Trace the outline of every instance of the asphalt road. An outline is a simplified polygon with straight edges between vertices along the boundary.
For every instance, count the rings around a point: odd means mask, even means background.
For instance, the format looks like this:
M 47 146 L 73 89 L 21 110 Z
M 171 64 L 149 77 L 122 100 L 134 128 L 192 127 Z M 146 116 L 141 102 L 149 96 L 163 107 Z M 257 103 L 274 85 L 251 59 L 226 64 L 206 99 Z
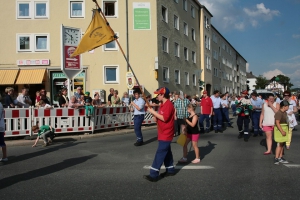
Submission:
M 156 135 L 156 130 L 150 130 L 144 131 L 144 140 L 146 144 L 137 148 L 133 144 L 135 139 L 134 134 L 118 135 L 113 136 L 78 140 L 69 139 L 59 140 L 49 147 L 13 146 L 8 149 L 9 159 L 8 163 L 0 163 L 0 190 L 1 200 L 10 199 L 135 199 L 299 199 L 300 171 L 300 161 L 299 157 L 300 147 L 300 140 L 299 131 L 294 132 L 291 149 L 285 152 L 285 157 L 292 165 L 281 165 L 277 166 L 273 164 L 274 155 L 263 156 L 264 149 L 264 137 L 249 138 L 249 142 L 245 142 L 241 139 L 237 139 L 237 129 L 233 128 L 217 134 L 213 132 L 201 135 L 199 142 L 201 160 L 200 164 L 177 165 L 177 174 L 172 177 L 166 177 L 155 183 L 149 182 L 141 177 L 149 173 L 148 168 L 152 163 L 157 146 Z M 182 155 L 182 148 L 174 141 L 172 148 L 175 165 Z M 194 151 L 190 150 L 188 157 L 190 161 L 194 158 Z

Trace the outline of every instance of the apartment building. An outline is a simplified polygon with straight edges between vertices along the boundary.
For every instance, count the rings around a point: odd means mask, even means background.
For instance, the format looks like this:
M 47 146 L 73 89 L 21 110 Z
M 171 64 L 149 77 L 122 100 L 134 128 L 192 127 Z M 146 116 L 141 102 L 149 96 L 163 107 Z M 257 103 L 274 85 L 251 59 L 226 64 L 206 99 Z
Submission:
M 222 35 L 215 27 L 211 25 L 212 29 L 212 51 L 213 57 L 212 55 L 213 85 L 213 90 L 218 90 L 222 92 L 228 92 L 232 94 L 240 94 L 240 92 L 246 89 L 247 82 L 246 71 L 246 64 L 247 62 L 239 53 Z
M 159 87 L 164 86 L 169 87 L 171 91 L 181 91 L 191 95 L 199 93 L 205 89 L 211 94 L 214 89 L 227 90 L 237 93 L 244 88 L 244 79 L 246 61 L 210 23 L 212 14 L 196 0 L 140 0 L 136 2 L 132 0 L 97 0 L 115 33 L 119 38 L 120 48 L 115 41 L 83 54 L 81 58 L 83 70 L 70 84 L 61 69 L 61 25 L 80 28 L 84 34 L 92 18 L 92 9 L 97 8 L 92 0 L 11 0 L 4 2 L 0 8 L 1 17 L 0 26 L 4 27 L 0 39 L 1 46 L 0 51 L 0 89 L 2 93 L 7 86 L 13 86 L 17 92 L 24 87 L 29 88 L 32 99 L 35 95 L 35 91 L 45 88 L 53 104 L 57 102 L 59 91 L 68 84 L 72 85 L 72 92 L 80 85 L 84 90 L 93 93 L 97 91 L 106 91 L 103 96 L 105 102 L 110 87 L 118 90 L 120 96 L 127 90 L 126 81 L 126 74 L 129 70 L 121 50 L 122 48 L 146 94 L 150 94 Z M 216 64 L 222 72 L 221 79 L 213 79 Z M 222 52 L 216 62 L 213 58 L 213 50 L 220 47 Z M 211 42 L 215 31 L 220 39 L 219 43 Z M 218 66 L 221 61 L 222 69 Z M 224 78 L 228 75 L 229 79 Z

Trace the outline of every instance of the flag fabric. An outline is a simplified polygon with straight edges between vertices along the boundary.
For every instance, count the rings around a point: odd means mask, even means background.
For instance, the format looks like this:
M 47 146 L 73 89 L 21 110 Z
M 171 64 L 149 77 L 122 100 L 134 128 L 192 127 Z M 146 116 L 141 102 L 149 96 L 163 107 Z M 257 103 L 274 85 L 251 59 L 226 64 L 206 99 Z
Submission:
M 90 24 L 82 38 L 78 46 L 75 51 L 70 57 L 74 57 L 78 55 L 91 50 L 115 40 L 113 31 L 110 29 L 109 25 L 106 24 L 106 22 L 97 10 L 94 10 L 94 13 L 93 18 Z

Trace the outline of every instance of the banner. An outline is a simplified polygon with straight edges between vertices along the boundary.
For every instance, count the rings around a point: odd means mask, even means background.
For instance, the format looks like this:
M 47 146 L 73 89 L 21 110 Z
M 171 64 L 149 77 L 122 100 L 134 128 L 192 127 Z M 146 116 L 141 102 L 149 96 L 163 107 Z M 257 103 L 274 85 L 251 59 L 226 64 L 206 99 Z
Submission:
M 133 8 L 134 30 L 149 30 L 151 29 L 151 25 L 150 8 L 150 3 L 148 2 L 144 2 L 146 3 L 133 3 Z

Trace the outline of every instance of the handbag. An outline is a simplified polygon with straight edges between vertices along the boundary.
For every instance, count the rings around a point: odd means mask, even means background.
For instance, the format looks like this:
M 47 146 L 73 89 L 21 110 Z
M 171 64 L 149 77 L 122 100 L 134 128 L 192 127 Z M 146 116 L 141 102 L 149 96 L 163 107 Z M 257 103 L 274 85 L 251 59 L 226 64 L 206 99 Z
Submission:
M 277 127 L 275 124 L 274 131 L 274 138 L 275 142 L 281 143 L 284 142 L 288 142 L 289 140 L 288 133 L 289 135 L 289 128 L 288 124 L 280 124 L 280 125 L 282 128 L 284 132 L 285 130 L 286 134 L 287 135 L 283 136 L 280 131 Z
M 184 134 L 180 134 L 177 140 L 177 143 L 182 146 L 184 146 L 186 142 L 187 136 Z

